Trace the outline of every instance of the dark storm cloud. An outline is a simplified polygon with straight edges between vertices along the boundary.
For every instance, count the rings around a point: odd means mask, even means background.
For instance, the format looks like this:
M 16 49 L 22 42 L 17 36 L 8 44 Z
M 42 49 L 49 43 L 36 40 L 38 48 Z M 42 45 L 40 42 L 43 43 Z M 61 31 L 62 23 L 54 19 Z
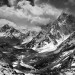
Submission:
M 68 5 L 75 6 L 75 0 L 69 0 L 64 4 Z
M 73 14 L 74 16 L 75 14 L 75 0 L 38 0 L 39 2 L 38 1 L 39 4 L 43 3 L 47 3 L 57 8 L 58 9 L 62 9 L 60 10 L 66 11 Z

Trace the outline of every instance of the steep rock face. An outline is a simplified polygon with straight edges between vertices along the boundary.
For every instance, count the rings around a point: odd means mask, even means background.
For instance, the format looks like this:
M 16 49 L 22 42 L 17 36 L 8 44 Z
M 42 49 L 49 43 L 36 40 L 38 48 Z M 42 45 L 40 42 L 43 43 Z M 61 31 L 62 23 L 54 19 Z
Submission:
M 75 31 L 75 17 L 71 15 L 66 13 L 62 13 L 58 18 L 59 19 L 55 20 L 52 24 L 51 22 L 51 28 L 50 32 L 55 38 L 56 39 L 64 38 L 62 37 L 70 34 Z

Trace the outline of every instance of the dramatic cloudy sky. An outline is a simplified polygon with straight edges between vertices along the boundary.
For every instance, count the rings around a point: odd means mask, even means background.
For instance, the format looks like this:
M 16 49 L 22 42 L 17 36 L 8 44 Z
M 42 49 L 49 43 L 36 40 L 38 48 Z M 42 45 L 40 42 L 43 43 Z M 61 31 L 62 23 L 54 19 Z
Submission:
M 22 9 L 16 9 L 13 7 L 8 7 L 6 6 L 0 7 L 0 17 L 4 19 L 6 19 L 13 22 L 18 26 L 22 28 L 28 28 L 39 31 L 40 30 L 42 29 L 37 25 L 45 25 L 52 21 L 54 21 L 56 18 L 57 20 L 57 18 L 63 11 L 71 13 L 74 15 L 75 15 L 75 0 L 35 0 L 35 6 L 30 5 L 30 2 L 25 0 L 20 2 L 19 1 L 18 6 Z

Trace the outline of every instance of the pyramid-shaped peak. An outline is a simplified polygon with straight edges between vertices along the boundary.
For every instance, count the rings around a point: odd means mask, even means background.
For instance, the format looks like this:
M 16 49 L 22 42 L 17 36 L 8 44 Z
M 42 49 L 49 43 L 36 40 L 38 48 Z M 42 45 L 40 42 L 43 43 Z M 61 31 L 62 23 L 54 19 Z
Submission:
M 8 30 L 12 31 L 13 33 L 16 29 L 14 27 L 7 24 L 6 24 L 0 28 L 1 33 L 2 32 L 6 32 Z
M 6 29 L 10 29 L 12 27 L 7 24 L 5 25 L 1 28 Z

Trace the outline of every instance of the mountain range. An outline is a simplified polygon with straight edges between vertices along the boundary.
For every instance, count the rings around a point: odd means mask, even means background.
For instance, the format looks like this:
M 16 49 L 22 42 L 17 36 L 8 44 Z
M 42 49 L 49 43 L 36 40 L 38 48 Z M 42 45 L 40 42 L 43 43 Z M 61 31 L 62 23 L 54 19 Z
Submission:
M 29 29 L 21 30 L 20 30 L 11 26 L 8 24 L 6 24 L 0 27 L 0 55 L 1 61 L 2 61 L 8 64 L 11 69 L 16 70 L 17 73 L 17 70 L 20 71 L 20 72 L 25 74 L 26 73 L 32 73 L 34 75 L 38 74 L 41 75 L 45 75 L 43 74 L 47 75 L 51 74 L 52 75 L 59 75 L 63 70 L 63 72 L 69 68 L 69 67 L 73 67 L 73 64 L 71 63 L 75 62 L 72 60 L 75 60 L 74 58 L 75 50 L 75 17 L 73 15 L 65 13 L 63 13 L 53 22 L 48 23 L 50 24 L 44 25 L 40 25 L 40 26 L 42 30 L 39 32 L 33 31 L 27 30 Z M 21 31 L 26 31 L 25 33 Z

